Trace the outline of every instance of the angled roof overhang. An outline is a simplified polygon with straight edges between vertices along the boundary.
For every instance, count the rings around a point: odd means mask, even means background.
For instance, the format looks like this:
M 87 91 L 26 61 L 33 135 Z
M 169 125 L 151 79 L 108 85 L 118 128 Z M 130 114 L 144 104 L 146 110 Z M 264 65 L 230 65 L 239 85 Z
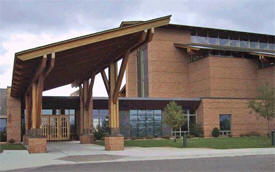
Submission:
M 167 16 L 146 21 L 125 27 L 121 27 L 92 34 L 87 35 L 39 47 L 19 52 L 15 54 L 11 92 L 11 96 L 18 97 L 23 96 L 31 83 L 42 61 L 44 55 L 50 56 L 53 52 L 55 55 L 55 63 L 54 67 L 45 79 L 44 90 L 52 89 L 61 86 L 69 84 L 75 81 L 81 81 L 89 78 L 92 73 L 96 74 L 106 68 L 109 64 L 122 58 L 125 53 L 130 50 L 132 51 L 143 44 L 142 39 L 146 34 L 145 38 L 150 40 L 148 32 L 152 33 L 154 28 L 169 24 L 170 18 L 172 16 Z
M 207 50 L 214 50 L 229 51 L 240 52 L 249 53 L 247 54 L 262 56 L 271 57 L 275 58 L 275 51 L 273 50 L 256 49 L 250 48 L 235 47 L 227 46 L 223 46 L 207 44 L 194 43 L 186 44 L 178 43 L 174 43 L 174 46 L 178 48 L 182 48 L 184 49 L 197 51 L 202 49 Z

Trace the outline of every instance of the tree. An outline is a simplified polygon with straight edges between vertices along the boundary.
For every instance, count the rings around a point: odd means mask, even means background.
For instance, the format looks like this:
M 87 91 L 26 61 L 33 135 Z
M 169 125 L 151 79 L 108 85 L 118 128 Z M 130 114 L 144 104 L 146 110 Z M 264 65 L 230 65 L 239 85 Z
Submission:
M 249 107 L 261 116 L 267 120 L 268 130 L 268 134 L 270 130 L 270 122 L 275 116 L 275 90 L 272 86 L 267 83 L 266 83 L 258 88 L 257 89 L 257 93 L 258 93 L 254 100 L 251 100 L 249 103 Z
M 174 128 L 180 128 L 183 124 L 184 126 L 185 119 L 183 113 L 182 107 L 177 105 L 175 101 L 172 101 L 168 103 L 164 110 L 164 123 L 168 125 L 171 129 L 172 130 Z M 175 142 L 176 140 L 176 135 L 175 137 Z

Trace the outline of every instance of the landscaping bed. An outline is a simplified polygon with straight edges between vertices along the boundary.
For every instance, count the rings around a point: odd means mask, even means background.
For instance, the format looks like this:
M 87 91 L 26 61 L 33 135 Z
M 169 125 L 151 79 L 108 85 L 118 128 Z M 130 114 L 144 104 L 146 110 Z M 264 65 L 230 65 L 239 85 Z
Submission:
M 0 152 L 2 152 L 4 150 L 26 150 L 26 148 L 21 144 L 0 144 Z
M 205 148 L 224 149 L 228 149 L 247 148 L 263 148 L 272 147 L 271 142 L 271 138 L 262 136 L 256 137 L 257 136 L 252 136 L 250 137 L 229 137 L 207 138 L 189 138 L 187 141 L 187 148 Z M 183 139 L 178 139 L 175 143 L 173 139 L 145 139 L 143 140 L 125 140 L 125 146 L 128 147 L 132 146 L 135 147 L 169 147 L 182 148 Z M 104 145 L 104 141 L 100 140 L 102 141 L 96 141 L 95 144 Z

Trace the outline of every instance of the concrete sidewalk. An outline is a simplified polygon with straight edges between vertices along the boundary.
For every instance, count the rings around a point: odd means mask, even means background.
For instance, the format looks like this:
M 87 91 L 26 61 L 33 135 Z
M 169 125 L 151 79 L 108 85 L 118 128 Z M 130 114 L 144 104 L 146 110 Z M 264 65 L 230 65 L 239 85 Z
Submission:
M 124 151 L 105 151 L 103 146 L 94 145 L 92 144 L 86 145 L 82 145 L 77 142 L 53 142 L 48 144 L 48 153 L 38 154 L 30 154 L 26 151 L 5 151 L 0 154 L 0 171 L 24 168 L 63 164 L 95 163 L 102 162 L 134 161 L 154 160 L 169 159 L 189 159 L 196 158 L 219 157 L 241 156 L 254 155 L 266 155 L 275 154 L 275 148 L 264 148 L 242 149 L 217 149 L 195 148 L 148 148 L 126 147 Z

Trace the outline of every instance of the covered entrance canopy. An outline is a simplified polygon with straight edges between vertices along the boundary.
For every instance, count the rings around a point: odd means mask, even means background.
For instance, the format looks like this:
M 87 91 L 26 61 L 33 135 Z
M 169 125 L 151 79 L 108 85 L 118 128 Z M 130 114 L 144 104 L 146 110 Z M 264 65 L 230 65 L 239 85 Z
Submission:
M 71 83 L 75 81 L 82 81 L 90 77 L 92 73 L 98 73 L 115 61 L 120 59 L 124 56 L 126 51 L 135 49 L 144 42 L 144 31 L 149 33 L 149 29 L 169 24 L 170 16 L 159 18 L 147 21 L 137 24 L 121 28 L 117 28 L 96 33 L 75 38 L 39 47 L 19 52 L 15 54 L 15 57 L 13 73 L 11 94 L 15 97 L 24 96 L 24 95 L 38 71 L 39 67 L 43 60 L 43 56 L 46 55 L 50 57 L 52 53 L 55 54 L 55 62 L 54 67 L 47 77 L 45 79 L 45 83 L 44 90 L 48 90 Z M 150 35 L 146 34 L 147 38 Z
M 119 106 L 118 99 L 119 91 L 130 53 L 139 47 L 151 41 L 154 32 L 154 28 L 166 25 L 170 22 L 170 16 L 166 16 L 132 25 L 108 30 L 63 41 L 19 52 L 15 54 L 11 92 L 11 96 L 18 98 L 24 98 L 25 102 L 26 116 L 26 129 L 32 137 L 40 134 L 41 125 L 42 91 L 51 89 L 72 83 L 75 86 L 79 86 L 80 94 L 80 121 L 81 133 L 83 136 L 83 142 L 88 142 L 88 135 L 91 133 L 92 125 L 91 121 L 92 117 L 92 92 L 95 75 L 101 73 L 109 98 L 109 108 L 111 136 L 119 136 Z M 121 147 L 112 146 L 112 140 L 108 140 L 109 147 L 105 149 L 121 149 Z M 117 60 L 124 59 L 118 72 Z M 108 79 L 104 70 L 107 66 L 109 72 Z

